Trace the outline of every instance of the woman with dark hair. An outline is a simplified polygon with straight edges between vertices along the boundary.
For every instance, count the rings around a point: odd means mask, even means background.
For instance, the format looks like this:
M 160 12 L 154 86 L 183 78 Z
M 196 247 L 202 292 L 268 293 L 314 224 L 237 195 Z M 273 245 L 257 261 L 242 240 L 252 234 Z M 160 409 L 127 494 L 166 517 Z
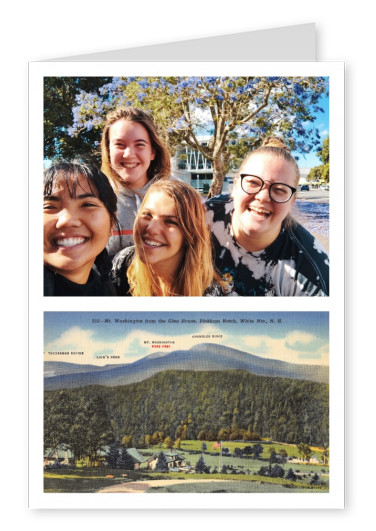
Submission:
M 111 262 L 105 248 L 112 229 L 117 225 L 116 210 L 116 196 L 106 176 L 91 162 L 81 159 L 54 163 L 44 174 L 44 296 L 94 296 L 117 295 L 109 277 Z
M 138 209 L 147 190 L 152 184 L 161 179 L 168 179 L 170 175 L 170 155 L 167 147 L 161 138 L 152 119 L 145 111 L 132 107 L 126 107 L 114 110 L 107 115 L 106 122 L 102 135 L 101 149 L 102 159 L 102 170 L 108 177 L 117 195 L 117 206 L 121 240 L 115 236 L 119 235 L 114 232 L 108 243 L 108 250 L 111 257 L 117 252 L 123 248 L 133 244 L 133 226 Z
M 215 249 L 215 265 L 224 278 L 233 285 L 231 295 L 262 296 L 329 296 L 329 258 L 319 242 L 291 217 L 291 209 L 295 200 L 300 174 L 296 161 L 282 141 L 274 137 L 268 137 L 260 148 L 253 151 L 245 158 L 235 179 L 232 196 L 218 196 L 207 201 L 212 233 L 212 238 Z
M 134 224 L 135 246 L 126 248 L 119 252 L 113 260 L 113 280 L 120 295 L 145 296 L 212 296 L 223 295 L 222 288 L 223 283 L 215 272 L 213 266 L 210 233 L 205 216 L 205 209 L 197 190 L 182 181 L 161 180 L 154 184 L 147 190 Z

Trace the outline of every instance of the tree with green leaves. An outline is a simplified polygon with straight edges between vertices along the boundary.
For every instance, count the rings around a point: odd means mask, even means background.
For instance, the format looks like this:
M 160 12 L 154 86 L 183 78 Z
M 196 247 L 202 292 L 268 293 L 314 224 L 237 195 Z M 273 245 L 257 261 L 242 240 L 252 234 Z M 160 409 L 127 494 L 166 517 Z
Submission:
M 316 166 L 312 168 L 311 168 L 307 176 L 307 181 L 312 182 L 318 182 L 321 180 L 322 174 L 322 166 Z
M 317 154 L 323 165 L 329 164 L 329 136 L 323 140 L 323 142 L 322 146 L 317 152 Z
M 229 428 L 223 428 L 219 430 L 218 435 L 218 440 L 229 440 L 231 433 L 231 429 Z
M 270 447 L 268 451 L 269 451 L 269 474 L 271 477 L 272 464 L 277 462 L 277 454 L 274 447 Z
M 84 459 L 87 455 L 86 420 L 87 420 L 83 406 L 81 405 L 77 410 L 74 420 L 70 428 L 69 433 L 69 444 L 75 460 Z
M 71 395 L 64 390 L 62 390 L 55 396 L 45 399 L 44 404 L 44 445 L 45 449 L 50 449 L 56 452 L 58 447 L 63 444 L 71 448 L 71 442 L 70 431 L 74 420 L 76 408 L 75 402 Z
M 285 449 L 281 449 L 279 452 L 279 454 L 282 460 L 282 463 L 286 463 L 288 459 L 288 455 L 286 450 Z
M 162 445 L 165 438 L 164 433 L 161 431 L 155 431 L 151 437 L 151 444 L 154 445 Z
M 311 485 L 320 485 L 321 483 L 319 475 L 316 473 L 315 473 L 312 478 L 310 482 Z
M 114 469 L 117 468 L 119 457 L 120 459 L 120 453 L 119 446 L 118 442 L 114 441 L 114 442 L 110 444 L 109 449 L 107 456 L 107 462 L 109 467 Z
M 250 445 L 243 447 L 243 454 L 247 456 L 251 456 L 253 452 L 253 447 Z
M 275 459 L 275 457 L 277 454 L 275 448 L 276 447 L 269 447 L 268 449 L 269 457 L 269 461 L 272 462 L 276 462 L 272 459 Z
M 131 448 L 134 446 L 133 441 L 133 436 L 131 435 L 125 435 L 122 437 L 121 444 L 126 448 Z
M 264 476 L 268 476 L 270 472 L 269 467 L 267 466 L 261 466 L 257 473 L 259 475 Z
M 198 434 L 197 439 L 201 441 L 207 440 L 206 439 L 206 432 L 205 430 L 201 430 Z
M 89 92 L 96 91 L 105 83 L 110 82 L 112 78 L 96 77 L 47 77 L 44 77 L 44 157 L 47 159 L 53 159 L 65 157 L 69 158 L 94 152 L 98 141 L 98 132 L 92 129 L 88 128 L 78 137 L 68 133 L 68 129 L 72 121 L 72 109 L 77 103 L 76 98 L 81 91 Z
M 174 442 L 172 438 L 170 437 L 166 437 L 163 442 L 165 448 L 172 449 L 174 445 Z
M 210 467 L 208 467 L 203 456 L 201 456 L 197 462 L 195 466 L 195 472 L 201 474 L 205 473 L 206 474 L 210 473 Z
M 211 164 L 213 171 L 213 180 L 208 196 L 220 194 L 227 171 L 238 167 L 245 154 L 260 145 L 262 138 L 271 135 L 280 135 L 292 150 L 307 153 L 319 144 L 319 134 L 313 123 L 319 113 L 324 111 L 320 106 L 320 98 L 328 92 L 328 79 L 321 77 L 219 77 L 215 76 L 187 77 L 170 77 L 116 77 L 99 88 L 92 90 L 79 89 L 75 97 L 76 102 L 72 109 L 72 121 L 65 124 L 71 137 L 76 138 L 91 132 L 96 135 L 96 142 L 100 141 L 100 135 L 107 112 L 121 106 L 133 105 L 151 113 L 165 140 L 174 149 L 186 145 L 198 151 Z M 210 138 L 206 143 L 199 140 L 204 134 Z M 94 141 L 92 149 L 96 149 Z
M 321 452 L 321 457 L 325 465 L 326 464 L 327 464 L 329 460 L 329 446 L 328 444 L 324 444 L 323 447 L 322 454 Z
M 105 409 L 105 405 L 103 399 L 99 396 L 95 396 L 84 405 L 83 412 L 83 421 L 81 425 L 85 435 L 85 452 L 89 457 L 91 464 L 95 461 L 98 451 L 103 447 L 114 441 L 114 437 L 111 425 Z
M 180 426 L 178 426 L 176 433 L 176 437 L 181 439 L 182 440 L 186 440 L 188 436 L 188 431 L 190 426 L 192 422 L 192 416 L 190 412 L 187 417 L 181 421 Z
M 304 460 L 309 461 L 312 455 L 312 451 L 309 445 L 305 443 L 302 442 L 297 445 L 298 452 L 302 457 Z
M 283 467 L 277 464 L 275 464 L 270 470 L 270 477 L 279 478 L 283 478 L 285 474 Z
M 260 457 L 264 450 L 262 445 L 258 443 L 256 443 L 253 447 L 253 459 L 260 459 Z
M 129 470 L 134 470 L 134 461 L 132 457 L 128 452 L 126 448 L 122 448 L 120 456 L 118 460 L 118 466 L 120 469 Z
M 162 452 L 161 451 L 158 457 L 155 470 L 164 472 L 168 471 L 168 465 L 166 457 L 164 453 Z
M 329 184 L 329 135 L 323 141 L 321 148 L 317 151 L 317 155 L 322 163 L 320 166 L 313 167 L 310 171 L 307 177 L 307 181 L 324 181 Z

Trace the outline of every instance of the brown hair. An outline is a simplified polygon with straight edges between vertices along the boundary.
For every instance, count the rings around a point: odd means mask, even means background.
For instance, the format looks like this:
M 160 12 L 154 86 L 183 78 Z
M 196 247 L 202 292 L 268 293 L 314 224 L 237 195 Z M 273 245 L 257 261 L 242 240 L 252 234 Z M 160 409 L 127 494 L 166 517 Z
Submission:
M 149 135 L 152 147 L 155 152 L 155 158 L 151 162 L 147 172 L 147 176 L 150 181 L 154 177 L 157 179 L 168 179 L 170 176 L 170 154 L 166 145 L 160 136 L 156 127 L 150 115 L 140 109 L 128 106 L 116 109 L 107 114 L 105 126 L 102 133 L 101 148 L 102 163 L 101 170 L 110 180 L 115 190 L 118 190 L 119 176 L 113 169 L 110 162 L 109 135 L 110 129 L 113 124 L 120 120 L 125 120 L 141 124 L 147 131 Z
M 241 165 L 238 174 L 242 173 L 242 169 L 251 157 L 257 154 L 268 154 L 276 158 L 281 158 L 292 164 L 294 168 L 295 172 L 295 186 L 296 188 L 300 179 L 300 171 L 296 159 L 292 156 L 290 151 L 286 144 L 282 140 L 277 137 L 273 136 L 267 136 L 263 141 L 261 147 L 258 148 L 252 151 L 246 156 Z
M 210 232 L 206 222 L 205 208 L 198 192 L 192 186 L 180 181 L 164 180 L 157 182 L 150 187 L 145 195 L 134 224 L 135 256 L 127 272 L 128 280 L 130 287 L 130 293 L 134 296 L 170 295 L 191 296 L 202 296 L 204 292 L 215 280 L 220 282 L 218 275 L 214 272 Z M 185 250 L 181 265 L 171 285 L 161 290 L 161 288 L 156 281 L 154 272 L 151 265 L 142 262 L 137 247 L 142 245 L 138 222 L 141 215 L 143 206 L 153 192 L 163 192 L 173 199 L 179 226 L 183 234 Z

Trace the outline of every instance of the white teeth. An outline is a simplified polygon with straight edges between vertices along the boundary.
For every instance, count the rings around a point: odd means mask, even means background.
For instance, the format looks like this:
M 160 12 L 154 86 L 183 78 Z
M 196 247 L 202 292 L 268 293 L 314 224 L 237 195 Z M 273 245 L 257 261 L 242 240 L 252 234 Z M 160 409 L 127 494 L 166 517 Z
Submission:
M 259 213 L 265 215 L 269 215 L 270 213 L 271 212 L 258 208 L 254 207 L 250 207 L 251 212 L 252 211 L 256 211 L 254 212 Z
M 61 246 L 62 247 L 72 247 L 76 245 L 78 245 L 84 242 L 85 240 L 85 238 L 63 238 L 65 239 L 60 239 L 56 240 L 57 245 Z
M 165 244 L 159 243 L 154 241 L 144 240 L 145 243 L 150 246 L 156 247 L 160 247 L 164 245 Z
M 123 167 L 126 168 L 134 168 L 139 164 L 137 163 L 123 163 Z

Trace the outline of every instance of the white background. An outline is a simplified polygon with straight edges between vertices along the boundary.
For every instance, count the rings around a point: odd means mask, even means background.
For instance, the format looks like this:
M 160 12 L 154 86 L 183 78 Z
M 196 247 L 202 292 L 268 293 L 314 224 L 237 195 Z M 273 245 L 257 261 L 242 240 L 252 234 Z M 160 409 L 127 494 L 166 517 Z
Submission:
M 349 4 L 319 0 L 312 2 L 270 0 L 264 3 L 239 0 L 235 3 L 207 2 L 191 0 L 185 4 L 167 0 L 152 3 L 111 0 L 108 4 L 97 0 L 53 2 L 37 0 L 24 5 L 5 3 L 2 8 L 1 57 L 1 140 L 2 168 L 1 222 L 3 245 L 1 267 L 2 335 L 6 337 L 2 349 L 1 490 L 2 507 L 1 520 L 10 528 L 37 527 L 41 530 L 89 527 L 94 530 L 109 526 L 165 527 L 226 529 L 235 524 L 287 530 L 300 526 L 306 530 L 327 529 L 334 525 L 345 529 L 356 526 L 372 517 L 375 494 L 373 485 L 374 409 L 375 347 L 371 335 L 373 323 L 375 294 L 372 282 L 374 246 L 372 215 L 374 209 L 371 182 L 374 177 L 374 89 L 375 85 L 374 58 L 374 20 L 369 3 L 364 0 Z M 28 511 L 27 506 L 27 264 L 27 67 L 28 61 L 224 34 L 315 22 L 317 30 L 317 60 L 346 61 L 346 162 L 347 168 L 346 197 L 347 345 L 346 407 L 346 509 L 318 511 L 155 511 Z

